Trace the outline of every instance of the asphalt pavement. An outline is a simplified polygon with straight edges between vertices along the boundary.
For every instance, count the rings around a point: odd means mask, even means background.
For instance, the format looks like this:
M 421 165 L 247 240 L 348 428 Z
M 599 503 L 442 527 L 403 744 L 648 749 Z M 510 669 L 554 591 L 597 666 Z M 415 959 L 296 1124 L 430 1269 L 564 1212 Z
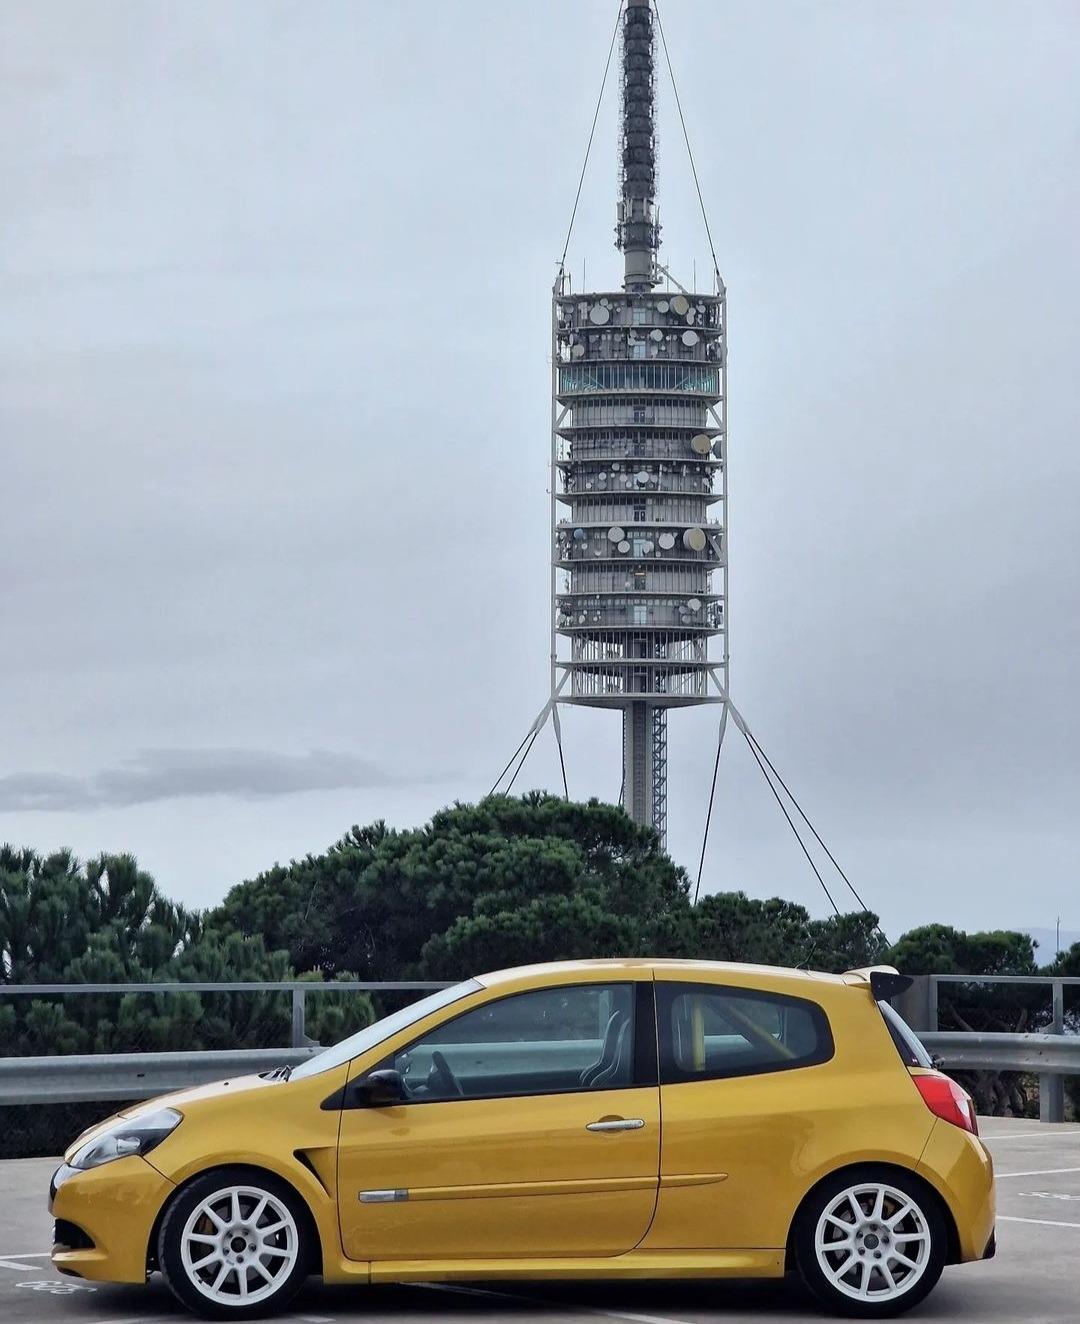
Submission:
M 906 1319 L 976 1324 L 1078 1324 L 1080 1308 L 1080 1125 L 1050 1126 L 1033 1122 L 986 1119 L 981 1124 L 998 1172 L 998 1256 L 991 1262 L 949 1268 L 928 1300 Z M 461 1324 L 505 1319 L 520 1324 L 595 1324 L 599 1320 L 629 1321 L 635 1324 L 766 1324 L 824 1318 L 794 1282 L 589 1283 L 492 1285 L 329 1288 L 313 1281 L 283 1319 L 291 1324 L 402 1324 L 439 1319 Z M 0 1162 L 0 1320 L 5 1324 L 178 1324 L 188 1318 L 155 1276 L 146 1287 L 121 1287 L 84 1283 L 55 1274 L 48 1257 L 52 1225 L 46 1207 L 48 1181 L 56 1160 L 34 1159 Z

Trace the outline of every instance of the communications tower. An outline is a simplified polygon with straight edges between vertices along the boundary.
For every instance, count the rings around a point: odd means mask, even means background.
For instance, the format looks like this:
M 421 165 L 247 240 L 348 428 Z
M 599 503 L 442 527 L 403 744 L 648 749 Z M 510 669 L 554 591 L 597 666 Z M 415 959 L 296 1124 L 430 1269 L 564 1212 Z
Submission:
M 717 271 L 709 294 L 687 290 L 658 261 L 660 230 L 656 204 L 655 21 L 651 0 L 626 0 L 621 22 L 620 188 L 615 235 L 624 259 L 622 290 L 574 293 L 564 267 L 554 283 L 552 320 L 552 702 L 618 709 L 622 718 L 622 800 L 631 817 L 667 836 L 667 718 L 669 708 L 725 701 L 727 693 L 726 295 Z

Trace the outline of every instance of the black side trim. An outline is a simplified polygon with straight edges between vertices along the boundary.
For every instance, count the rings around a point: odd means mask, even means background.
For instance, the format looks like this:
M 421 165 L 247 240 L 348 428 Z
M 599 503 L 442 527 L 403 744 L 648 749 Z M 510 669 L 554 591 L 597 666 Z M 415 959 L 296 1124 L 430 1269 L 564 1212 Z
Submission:
M 643 980 L 635 985 L 634 1086 L 657 1086 L 659 1082 L 659 1071 L 654 984 Z
M 349 1084 L 346 1083 L 321 1102 L 320 1110 L 327 1111 L 340 1111 L 347 1106 L 346 1102 L 348 1095 Z
M 913 977 L 881 971 L 871 971 L 870 976 L 871 989 L 875 1000 L 888 1000 L 901 994 L 911 987 L 914 981 Z
M 329 1198 L 333 1198 L 332 1194 L 327 1187 L 325 1182 L 315 1167 L 310 1157 L 306 1151 L 299 1149 L 293 1151 L 294 1158 L 311 1173 L 313 1177 Z

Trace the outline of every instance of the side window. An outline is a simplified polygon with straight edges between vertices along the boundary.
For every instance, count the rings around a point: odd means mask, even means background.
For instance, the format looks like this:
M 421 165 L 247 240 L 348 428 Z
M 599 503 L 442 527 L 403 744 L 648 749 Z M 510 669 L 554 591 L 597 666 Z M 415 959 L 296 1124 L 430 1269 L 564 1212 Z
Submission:
M 584 1090 L 618 1088 L 634 1084 L 634 985 L 627 983 L 606 985 L 594 984 L 534 990 L 497 1000 L 450 1020 L 381 1065 L 400 1071 L 409 1100 L 419 1102 L 576 1092 Z
M 812 1001 L 757 991 L 703 984 L 661 983 L 658 1010 L 661 1039 L 661 1083 L 672 1083 L 774 1072 L 822 1063 L 833 1055 L 833 1043 L 825 1013 Z

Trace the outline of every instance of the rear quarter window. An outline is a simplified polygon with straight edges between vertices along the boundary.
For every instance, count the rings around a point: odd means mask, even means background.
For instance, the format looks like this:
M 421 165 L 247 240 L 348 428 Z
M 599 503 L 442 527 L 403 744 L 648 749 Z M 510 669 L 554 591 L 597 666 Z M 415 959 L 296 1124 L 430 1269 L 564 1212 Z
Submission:
M 670 982 L 657 984 L 661 1058 L 661 1084 L 779 1072 L 819 1064 L 833 1057 L 834 1045 L 828 1021 L 820 1005 L 810 1000 L 755 990 L 714 985 Z
M 929 1069 L 933 1068 L 933 1061 L 931 1056 L 918 1038 L 896 1010 L 887 1001 L 881 1000 L 877 1004 L 881 1012 L 892 1039 L 905 1065 L 911 1068 L 917 1067 Z

